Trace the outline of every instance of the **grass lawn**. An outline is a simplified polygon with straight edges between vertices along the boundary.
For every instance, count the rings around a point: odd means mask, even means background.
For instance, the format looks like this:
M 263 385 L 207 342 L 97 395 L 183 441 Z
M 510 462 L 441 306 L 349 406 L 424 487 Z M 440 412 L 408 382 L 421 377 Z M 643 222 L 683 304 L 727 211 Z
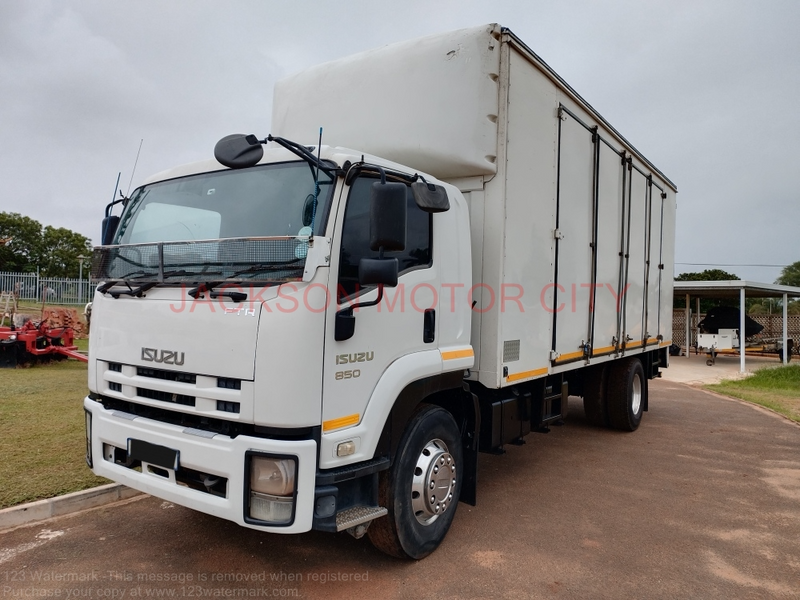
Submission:
M 85 445 L 83 399 L 87 392 L 87 364 L 72 360 L 65 360 L 49 364 L 17 369 L 0 369 L 0 483 L 0 508 L 30 501 L 52 497 L 108 483 L 105 479 L 94 476 L 85 463 Z
M 766 407 L 786 416 L 795 421 L 800 422 L 800 365 L 788 365 L 778 367 L 760 369 L 751 376 L 741 380 L 725 380 L 718 384 L 705 386 L 709 390 L 731 396 Z

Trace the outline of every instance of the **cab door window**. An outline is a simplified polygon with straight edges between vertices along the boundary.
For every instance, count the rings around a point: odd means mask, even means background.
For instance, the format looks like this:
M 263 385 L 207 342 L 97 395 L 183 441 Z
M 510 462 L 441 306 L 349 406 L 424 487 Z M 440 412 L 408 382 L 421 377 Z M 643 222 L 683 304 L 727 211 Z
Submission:
M 358 267 L 361 258 L 378 258 L 378 251 L 372 251 L 369 246 L 370 190 L 376 178 L 360 177 L 353 182 L 350 189 L 343 223 L 337 297 L 339 304 L 375 287 L 360 288 L 358 282 Z M 399 275 L 415 269 L 431 267 L 432 261 L 431 225 L 432 215 L 421 210 L 415 202 L 410 186 L 407 186 L 407 234 L 405 251 L 384 252 L 384 258 L 397 258 L 399 262 Z

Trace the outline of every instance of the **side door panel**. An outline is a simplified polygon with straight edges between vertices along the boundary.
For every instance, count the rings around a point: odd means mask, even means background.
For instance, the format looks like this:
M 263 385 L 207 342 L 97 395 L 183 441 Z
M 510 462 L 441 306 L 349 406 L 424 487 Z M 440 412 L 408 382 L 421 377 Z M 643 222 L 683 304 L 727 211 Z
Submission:
M 375 179 L 360 177 L 353 181 L 348 193 L 346 206 L 340 210 L 337 218 L 332 255 L 326 342 L 324 363 L 322 420 L 324 433 L 355 425 L 361 420 L 374 389 L 386 368 L 399 358 L 412 352 L 438 349 L 438 323 L 434 322 L 434 340 L 424 341 L 425 312 L 432 309 L 438 313 L 439 284 L 433 248 L 433 218 L 418 208 L 409 190 L 407 195 L 408 217 L 406 250 L 399 252 L 386 252 L 385 257 L 397 257 L 400 263 L 400 274 L 397 288 L 384 288 L 384 294 L 378 305 L 354 309 L 356 322 L 354 335 L 348 340 L 334 341 L 336 313 L 349 305 L 374 302 L 379 294 L 374 287 L 360 289 L 358 285 L 358 265 L 360 258 L 377 258 L 378 253 L 369 250 L 369 188 Z

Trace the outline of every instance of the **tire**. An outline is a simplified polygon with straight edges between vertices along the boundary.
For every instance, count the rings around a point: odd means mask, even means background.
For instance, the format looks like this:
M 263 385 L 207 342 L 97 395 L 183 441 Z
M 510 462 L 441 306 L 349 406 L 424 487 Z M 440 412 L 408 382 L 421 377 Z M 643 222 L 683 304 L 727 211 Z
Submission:
M 421 559 L 432 553 L 443 540 L 454 518 L 461 490 L 461 471 L 464 463 L 460 432 L 452 416 L 441 407 L 422 404 L 412 417 L 403 435 L 391 468 L 379 474 L 379 505 L 387 508 L 389 514 L 374 521 L 368 530 L 370 541 L 379 551 L 400 558 Z M 419 492 L 430 489 L 431 484 L 435 489 L 431 496 Z M 450 477 L 440 475 L 449 467 Z
M 592 425 L 599 427 L 609 427 L 609 422 L 607 400 L 607 382 L 609 369 L 607 365 L 599 365 L 592 368 L 588 373 L 584 383 L 584 396 L 583 400 L 585 413 L 588 422 Z
M 634 431 L 639 427 L 642 417 L 647 391 L 647 382 L 641 361 L 636 358 L 627 358 L 615 362 L 610 369 L 607 392 L 607 400 L 609 420 L 611 426 L 616 429 L 626 431 Z

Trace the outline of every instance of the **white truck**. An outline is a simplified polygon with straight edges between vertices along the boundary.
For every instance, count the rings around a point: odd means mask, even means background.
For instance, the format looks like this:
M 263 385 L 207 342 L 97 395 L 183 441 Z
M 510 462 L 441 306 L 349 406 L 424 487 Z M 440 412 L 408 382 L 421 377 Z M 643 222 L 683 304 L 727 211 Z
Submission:
M 85 400 L 88 464 L 99 475 L 164 499 L 262 531 L 287 534 L 316 530 L 368 535 L 377 548 L 398 557 L 423 558 L 441 544 L 460 501 L 476 503 L 478 452 L 496 452 L 565 419 L 569 395 L 583 396 L 586 416 L 594 424 L 633 432 L 648 407 L 648 383 L 667 363 L 670 342 L 676 187 L 509 29 L 489 25 L 388 46 L 311 69 L 277 83 L 270 136 L 234 135 L 219 140 L 213 160 L 179 167 L 152 177 L 126 199 L 120 216 L 107 206 L 102 245 L 94 250 L 93 277 L 100 283 L 93 302 L 88 396 Z

